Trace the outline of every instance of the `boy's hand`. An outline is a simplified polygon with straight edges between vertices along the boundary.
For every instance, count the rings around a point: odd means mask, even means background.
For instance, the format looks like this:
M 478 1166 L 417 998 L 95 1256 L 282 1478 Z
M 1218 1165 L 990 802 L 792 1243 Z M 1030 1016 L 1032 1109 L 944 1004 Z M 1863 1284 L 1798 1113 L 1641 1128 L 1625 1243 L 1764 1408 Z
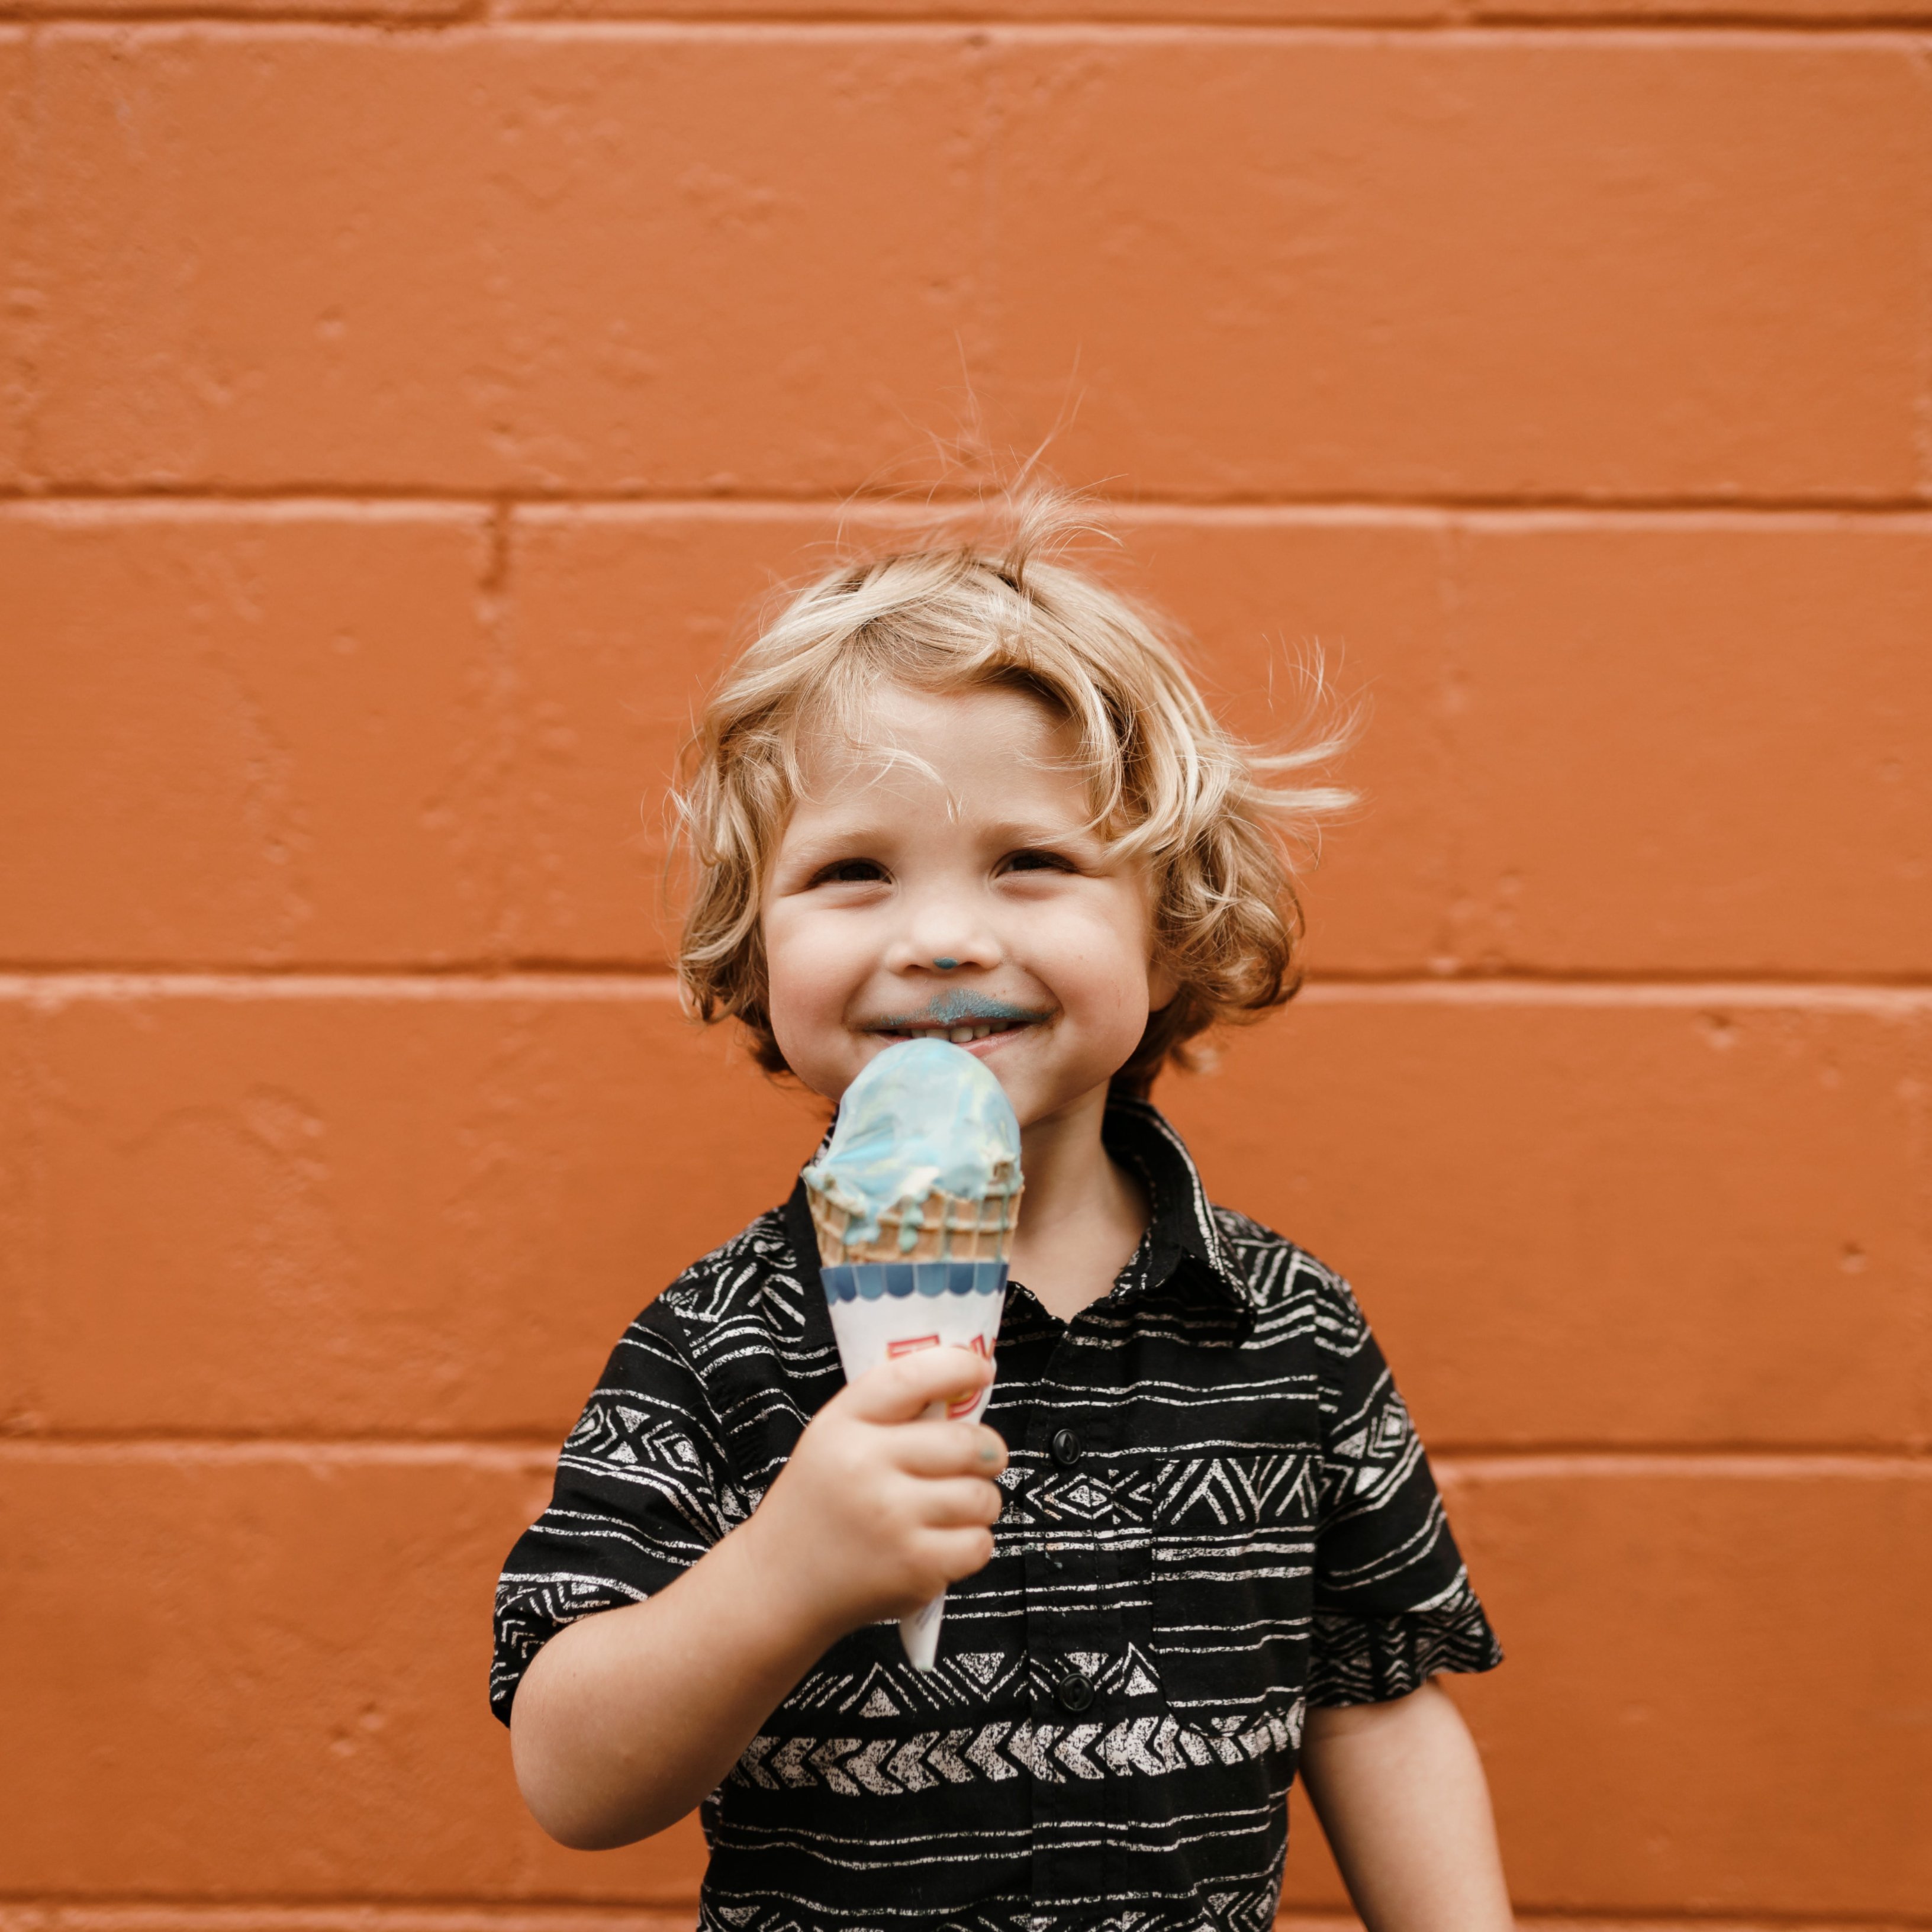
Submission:
M 825 1632 L 826 1642 L 867 1623 L 912 1612 L 989 1560 L 1001 1498 L 995 1480 L 1008 1461 L 1005 1443 L 993 1429 L 963 1420 L 920 1419 L 930 1405 L 972 1396 L 993 1378 L 993 1364 L 962 1348 L 928 1348 L 886 1363 L 848 1385 L 814 1418 L 756 1513 L 737 1533 L 754 1555 L 770 1602 Z
M 511 1717 L 519 1786 L 540 1822 L 564 1844 L 589 1850 L 627 1844 L 674 1822 L 716 1786 L 766 1718 L 833 1640 L 863 1624 L 914 1610 L 989 1558 L 1006 1450 L 996 1431 L 963 1420 L 921 1419 L 928 1406 L 977 1394 L 992 1378 L 991 1363 L 961 1348 L 932 1348 L 888 1362 L 842 1390 L 812 1421 L 758 1509 L 680 1576 L 649 1599 L 578 1619 L 542 1647 L 523 1680 Z

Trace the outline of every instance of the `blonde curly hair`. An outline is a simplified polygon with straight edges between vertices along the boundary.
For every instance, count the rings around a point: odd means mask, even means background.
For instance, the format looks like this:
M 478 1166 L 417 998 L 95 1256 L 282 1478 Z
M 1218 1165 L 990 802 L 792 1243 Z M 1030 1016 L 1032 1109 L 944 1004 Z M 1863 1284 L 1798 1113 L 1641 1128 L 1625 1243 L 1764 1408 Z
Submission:
M 1148 866 L 1156 961 L 1172 970 L 1179 991 L 1150 1017 L 1138 1048 L 1113 1078 L 1117 1088 L 1143 1095 L 1168 1061 L 1189 1064 L 1188 1044 L 1215 1024 L 1252 1020 L 1286 1002 L 1300 985 L 1303 922 L 1289 850 L 1308 848 L 1321 822 L 1353 802 L 1346 790 L 1304 778 L 1331 760 L 1351 734 L 1346 720 L 1288 750 L 1267 752 L 1238 740 L 1209 711 L 1165 627 L 1154 616 L 1063 557 L 1081 524 L 1062 497 L 1039 491 L 1012 502 L 979 536 L 947 532 L 850 559 L 799 589 L 729 669 L 710 698 L 686 749 L 671 806 L 688 877 L 678 976 L 688 1006 L 706 1022 L 735 1018 L 748 1030 L 754 1059 L 770 1072 L 788 1071 L 768 1021 L 760 910 L 770 866 L 802 786 L 800 740 L 827 730 L 860 743 L 868 698 L 882 684 L 939 694 L 998 687 L 1030 694 L 1072 728 L 1098 828 L 1120 854 Z

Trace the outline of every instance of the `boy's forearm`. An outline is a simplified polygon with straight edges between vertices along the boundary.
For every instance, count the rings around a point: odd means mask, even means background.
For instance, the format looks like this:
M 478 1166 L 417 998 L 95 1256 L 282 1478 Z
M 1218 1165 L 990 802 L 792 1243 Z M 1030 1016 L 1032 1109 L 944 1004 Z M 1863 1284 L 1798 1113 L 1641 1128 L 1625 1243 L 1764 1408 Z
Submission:
M 1448 1695 L 1432 1681 L 1408 1696 L 1382 1704 L 1311 1711 L 1302 1753 L 1300 1772 L 1355 1904 L 1370 1932 L 1507 1932 L 1513 1923 L 1484 1774 L 1472 1738 Z
M 605 1849 L 633 1842 L 672 1824 L 694 1808 L 726 1773 L 763 1722 L 837 1634 L 816 1629 L 775 1598 L 763 1571 L 754 1519 L 726 1538 L 678 1581 L 646 1602 L 589 1616 L 553 1637 L 534 1659 L 512 1706 L 512 1752 L 519 1787 L 533 1815 L 551 1835 L 577 1850 Z

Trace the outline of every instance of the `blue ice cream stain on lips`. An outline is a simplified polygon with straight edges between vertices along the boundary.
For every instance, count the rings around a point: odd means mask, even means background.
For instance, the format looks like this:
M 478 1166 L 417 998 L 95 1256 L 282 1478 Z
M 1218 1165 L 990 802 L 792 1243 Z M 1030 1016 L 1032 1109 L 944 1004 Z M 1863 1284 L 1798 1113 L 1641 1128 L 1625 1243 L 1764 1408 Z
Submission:
M 1020 1149 L 1018 1120 L 996 1077 L 976 1058 L 950 1042 L 925 1040 L 896 1042 L 874 1057 L 846 1090 L 826 1154 L 803 1172 L 806 1183 L 852 1216 L 848 1238 L 860 1242 L 878 1238 L 880 1212 L 904 1202 L 919 1203 L 934 1190 L 967 1200 L 980 1198 L 1016 1186 Z
M 984 1022 L 997 1024 L 1036 1023 L 1047 1017 L 1046 1010 L 1025 1007 L 969 989 L 951 988 L 932 1000 L 916 1013 L 886 1016 L 874 1022 L 874 1030 L 890 1031 L 914 1027 L 950 1026 Z

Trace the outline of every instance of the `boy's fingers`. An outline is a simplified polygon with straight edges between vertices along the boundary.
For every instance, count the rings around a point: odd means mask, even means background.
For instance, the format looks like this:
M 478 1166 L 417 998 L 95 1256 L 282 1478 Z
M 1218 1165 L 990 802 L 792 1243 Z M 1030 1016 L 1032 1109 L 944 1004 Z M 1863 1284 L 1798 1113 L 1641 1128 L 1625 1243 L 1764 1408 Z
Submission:
M 934 1480 L 922 1486 L 917 1502 L 920 1518 L 932 1528 L 951 1528 L 971 1526 L 991 1527 L 1001 1512 L 1004 1498 L 996 1485 L 976 1478 L 955 1478 Z
M 948 1346 L 922 1348 L 879 1365 L 850 1384 L 847 1394 L 851 1412 L 864 1420 L 882 1424 L 913 1420 L 934 1401 L 956 1400 L 978 1390 L 993 1378 L 992 1361 L 966 1348 Z
M 935 1568 L 949 1581 L 959 1581 L 982 1569 L 993 1554 L 993 1540 L 990 1530 L 984 1527 L 928 1531 L 926 1547 Z
M 985 1478 L 996 1478 L 1005 1468 L 1009 1457 L 1005 1442 L 997 1432 L 986 1426 L 958 1421 L 915 1421 L 896 1428 L 892 1438 L 892 1455 L 899 1467 L 912 1474 L 927 1478 L 968 1475 Z

